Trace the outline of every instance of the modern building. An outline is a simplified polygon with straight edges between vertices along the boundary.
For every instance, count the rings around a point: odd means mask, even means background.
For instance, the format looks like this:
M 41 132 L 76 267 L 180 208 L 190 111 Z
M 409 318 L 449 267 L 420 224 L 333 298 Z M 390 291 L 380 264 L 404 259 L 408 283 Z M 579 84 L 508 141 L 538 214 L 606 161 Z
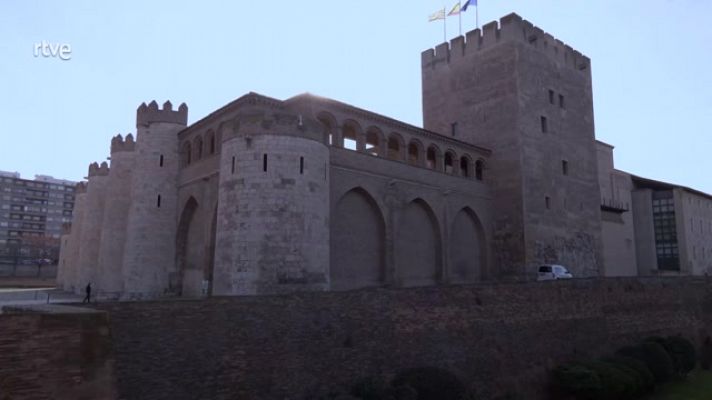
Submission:
M 76 182 L 52 178 L 51 176 L 37 175 L 34 180 L 22 179 L 19 173 L 0 171 L 0 248 L 6 253 L 8 248 L 21 246 L 32 240 L 27 238 L 44 238 L 56 241 L 58 248 L 60 238 L 64 231 L 71 222 L 74 205 L 74 194 Z
M 604 249 L 605 276 L 695 275 L 708 275 L 712 273 L 712 196 L 703 192 L 683 186 L 640 177 L 613 168 L 612 146 L 598 141 L 599 161 L 599 178 L 602 200 L 602 233 Z
M 479 29 L 421 53 L 424 129 L 330 99 L 304 94 L 281 100 L 250 92 L 188 126 L 188 107 L 183 103 L 175 111 L 171 102 L 140 104 L 136 117 L 137 134 L 112 138 L 110 163 L 89 165 L 88 182 L 77 184 L 75 220 L 70 234 L 63 237 L 59 281 L 66 289 L 79 292 L 89 281 L 103 297 L 136 299 L 170 295 L 236 295 L 278 293 L 302 290 L 347 290 L 373 286 L 407 287 L 533 278 L 542 263 L 566 264 L 576 277 L 635 275 L 676 268 L 681 273 L 701 273 L 712 246 L 703 246 L 704 195 L 694 191 L 666 188 L 614 169 L 611 146 L 595 141 L 590 59 L 513 13 Z M 675 218 L 676 242 L 671 237 L 670 218 Z M 691 218 L 693 235 L 679 236 L 690 229 L 685 218 Z M 693 258 L 672 255 L 689 249 Z

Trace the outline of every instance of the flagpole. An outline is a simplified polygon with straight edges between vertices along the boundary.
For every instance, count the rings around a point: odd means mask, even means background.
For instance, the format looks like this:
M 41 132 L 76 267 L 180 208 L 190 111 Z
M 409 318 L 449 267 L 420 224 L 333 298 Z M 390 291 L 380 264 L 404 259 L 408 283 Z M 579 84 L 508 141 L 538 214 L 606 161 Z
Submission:
M 447 42 L 446 25 L 447 16 L 446 13 L 446 8 L 444 5 L 443 10 L 443 17 L 444 29 L 444 41 L 442 42 Z
M 479 8 L 478 4 L 475 5 L 476 11 L 476 29 L 479 29 L 479 19 L 478 14 Z
M 461 3 L 459 1 L 458 3 L 460 6 L 458 10 L 459 24 L 459 34 L 461 37 L 462 33 L 462 19 L 461 15 L 462 15 Z

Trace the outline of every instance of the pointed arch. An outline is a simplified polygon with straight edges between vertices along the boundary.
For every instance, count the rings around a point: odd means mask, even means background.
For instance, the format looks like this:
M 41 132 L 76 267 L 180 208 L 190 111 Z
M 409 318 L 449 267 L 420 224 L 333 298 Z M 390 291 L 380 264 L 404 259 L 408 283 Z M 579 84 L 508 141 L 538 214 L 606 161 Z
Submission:
M 396 279 L 403 286 L 425 286 L 437 284 L 441 277 L 442 265 L 441 236 L 437 217 L 428 203 L 420 197 L 409 203 L 400 215 L 396 240 Z
M 212 155 L 215 154 L 217 148 L 216 147 L 216 139 L 214 130 L 211 129 L 207 131 L 206 136 L 206 143 L 207 151 L 208 155 Z
M 194 140 L 193 143 L 193 147 L 194 155 L 193 160 L 196 161 L 200 161 L 203 157 L 203 140 L 202 136 L 198 135 Z
M 334 209 L 332 219 L 331 242 L 330 279 L 332 290 L 347 290 L 365 287 L 381 285 L 385 279 L 385 221 L 382 211 L 373 197 L 364 188 L 358 187 L 349 191 L 340 198 Z
M 176 234 L 176 261 L 177 273 L 176 286 L 174 290 L 178 295 L 182 295 L 183 293 L 186 270 L 190 269 L 194 269 L 192 265 L 194 263 L 195 255 L 194 247 L 190 240 L 195 236 L 195 216 L 199 207 L 197 200 L 191 196 L 186 202 L 182 209 Z
M 486 249 L 484 229 L 480 220 L 475 212 L 470 207 L 463 207 L 455 216 L 451 225 L 449 238 L 448 242 L 449 246 L 449 261 L 450 267 L 448 273 L 450 282 L 455 283 L 469 283 L 481 280 L 486 264 Z
M 184 168 L 185 167 L 190 165 L 192 160 L 192 149 L 190 141 L 187 140 L 182 144 L 180 153 L 181 157 L 181 164 Z

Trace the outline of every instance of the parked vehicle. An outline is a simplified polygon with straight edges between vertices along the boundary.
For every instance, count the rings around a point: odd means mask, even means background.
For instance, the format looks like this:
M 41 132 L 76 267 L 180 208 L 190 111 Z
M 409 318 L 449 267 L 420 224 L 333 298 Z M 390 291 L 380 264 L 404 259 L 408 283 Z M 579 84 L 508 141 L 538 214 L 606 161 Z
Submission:
M 537 281 L 553 280 L 564 279 L 570 279 L 574 277 L 568 270 L 565 266 L 554 264 L 546 264 L 540 266 L 538 271 Z

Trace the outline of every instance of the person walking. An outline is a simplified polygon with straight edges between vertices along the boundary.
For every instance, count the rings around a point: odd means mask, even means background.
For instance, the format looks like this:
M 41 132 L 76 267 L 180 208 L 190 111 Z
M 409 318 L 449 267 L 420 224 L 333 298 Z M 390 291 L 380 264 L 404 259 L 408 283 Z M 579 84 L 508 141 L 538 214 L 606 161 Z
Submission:
M 82 303 L 90 303 L 91 289 L 91 283 L 89 282 L 86 287 L 85 289 L 86 295 Z

